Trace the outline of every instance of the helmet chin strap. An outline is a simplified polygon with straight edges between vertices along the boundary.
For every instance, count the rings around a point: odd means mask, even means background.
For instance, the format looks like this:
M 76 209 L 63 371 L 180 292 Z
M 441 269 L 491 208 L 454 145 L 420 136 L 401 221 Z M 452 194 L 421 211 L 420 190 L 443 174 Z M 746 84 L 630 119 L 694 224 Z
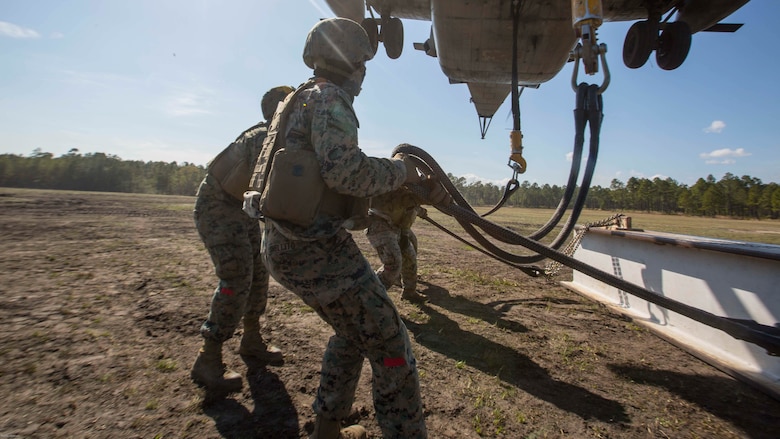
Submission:
M 329 80 L 340 87 L 352 97 L 358 96 L 362 88 L 362 83 L 365 77 L 365 64 L 361 65 L 359 68 L 351 72 L 347 72 L 343 69 L 330 65 L 330 63 L 316 62 L 314 72 L 315 76 L 322 77 Z
M 362 84 L 364 80 L 366 71 L 365 66 L 363 65 L 349 76 L 347 78 L 345 82 L 342 87 L 346 92 L 353 96 L 358 96 L 362 89 Z

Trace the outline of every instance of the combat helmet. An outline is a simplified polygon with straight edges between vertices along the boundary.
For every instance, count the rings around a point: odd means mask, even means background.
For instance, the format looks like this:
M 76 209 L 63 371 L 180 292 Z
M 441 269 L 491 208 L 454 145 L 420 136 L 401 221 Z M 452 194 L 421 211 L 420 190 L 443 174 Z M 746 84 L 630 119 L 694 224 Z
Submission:
M 365 61 L 370 60 L 374 54 L 368 35 L 361 25 L 354 21 L 346 18 L 337 17 L 322 20 L 315 24 L 308 34 L 303 54 L 303 59 L 308 68 L 323 67 L 340 74 L 347 76 L 359 69 L 363 66 Z
M 264 120 L 270 121 L 274 114 L 279 102 L 283 101 L 289 93 L 293 92 L 295 88 L 288 86 L 278 86 L 271 89 L 264 94 L 261 100 L 261 108 Z

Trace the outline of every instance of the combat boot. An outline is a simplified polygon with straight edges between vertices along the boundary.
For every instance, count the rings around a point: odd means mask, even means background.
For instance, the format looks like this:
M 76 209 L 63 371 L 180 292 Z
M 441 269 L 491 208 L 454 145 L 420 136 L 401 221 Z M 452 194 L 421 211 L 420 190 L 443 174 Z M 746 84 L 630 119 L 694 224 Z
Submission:
M 425 301 L 426 297 L 419 294 L 415 289 L 409 288 L 405 288 L 402 292 L 401 298 L 410 302 L 417 303 L 421 303 Z
M 367 432 L 361 425 L 354 425 L 340 429 L 340 425 L 339 421 L 326 419 L 319 415 L 317 415 L 315 423 L 314 431 L 310 439 L 367 439 Z
M 226 369 L 226 367 L 222 361 L 222 343 L 206 339 L 200 351 L 191 371 L 191 378 L 197 383 L 206 387 L 208 390 L 223 393 L 239 392 L 242 388 L 242 379 L 240 374 Z
M 283 355 L 280 349 L 275 346 L 270 346 L 265 343 L 260 334 L 260 326 L 258 320 L 244 318 L 244 332 L 242 336 L 239 349 L 239 353 L 246 362 L 248 360 L 265 364 L 276 365 L 282 365 L 284 362 Z
M 339 439 L 367 439 L 367 432 L 363 426 L 357 425 L 354 425 L 347 427 L 340 430 Z

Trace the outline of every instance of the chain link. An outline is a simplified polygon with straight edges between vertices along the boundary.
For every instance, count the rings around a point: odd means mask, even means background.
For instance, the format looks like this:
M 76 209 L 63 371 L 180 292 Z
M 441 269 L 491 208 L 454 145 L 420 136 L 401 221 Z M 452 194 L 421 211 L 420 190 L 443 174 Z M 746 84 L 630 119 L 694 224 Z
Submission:
M 578 230 L 576 230 L 574 235 L 562 252 L 564 255 L 571 257 L 577 249 L 586 233 L 588 232 L 591 227 L 604 227 L 612 225 L 619 225 L 619 219 L 625 215 L 619 213 L 601 220 L 588 223 L 583 227 Z M 550 280 L 559 273 L 563 266 L 563 264 L 557 261 L 551 260 L 545 265 L 545 276 Z

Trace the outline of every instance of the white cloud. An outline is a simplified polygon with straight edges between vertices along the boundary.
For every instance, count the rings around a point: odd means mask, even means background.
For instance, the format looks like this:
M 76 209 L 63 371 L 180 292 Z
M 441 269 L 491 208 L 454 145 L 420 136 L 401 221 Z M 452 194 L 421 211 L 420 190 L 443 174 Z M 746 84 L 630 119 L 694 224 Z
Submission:
M 708 153 L 703 153 L 699 154 L 700 158 L 704 159 L 706 164 L 711 164 L 730 165 L 736 163 L 735 158 L 750 156 L 752 154 L 745 151 L 744 148 L 738 148 L 734 150 L 727 148 L 712 151 Z
M 568 152 L 565 157 L 567 162 L 572 162 L 573 158 L 573 152 Z
M 731 165 L 736 163 L 737 162 L 733 159 L 727 159 L 719 160 L 711 159 L 705 161 L 705 164 L 710 165 Z
M 716 120 L 711 123 L 709 127 L 705 128 L 703 131 L 706 133 L 721 133 L 726 126 L 725 122 L 724 122 L 720 120 Z
M 639 179 L 646 179 L 651 181 L 657 178 L 664 180 L 668 178 L 668 176 L 663 174 L 655 174 L 649 177 L 643 172 L 632 169 L 629 173 L 629 178 L 632 177 Z M 616 175 L 618 177 L 622 175 L 622 172 L 617 172 Z
M 190 91 L 184 92 L 168 97 L 164 104 L 164 110 L 168 115 L 176 117 L 183 116 L 188 116 L 202 114 L 212 114 L 208 107 L 208 98 L 212 93 L 206 90 L 199 92 L 194 92 Z
M 50 38 L 53 39 L 60 39 L 64 38 L 64 34 L 63 34 L 59 32 L 54 32 L 50 34 Z
M 496 186 L 503 187 L 506 185 L 510 178 L 496 179 L 490 179 L 482 177 L 472 173 L 467 173 L 458 177 L 463 177 L 466 181 L 466 185 L 470 185 L 480 181 L 483 184 L 491 183 Z
M 720 149 L 707 153 L 701 153 L 699 157 L 706 159 L 716 159 L 732 157 L 744 157 L 749 156 L 752 154 L 745 151 L 744 148 L 738 148 L 733 150 L 728 148 Z
M 8 37 L 21 39 L 38 38 L 41 36 L 37 31 L 19 26 L 5 21 L 0 21 L 0 35 L 6 36 Z
M 63 82 L 70 84 L 92 88 L 93 87 L 110 88 L 119 85 L 124 86 L 135 81 L 132 77 L 102 72 L 94 72 L 67 70 L 63 70 L 60 75 Z

